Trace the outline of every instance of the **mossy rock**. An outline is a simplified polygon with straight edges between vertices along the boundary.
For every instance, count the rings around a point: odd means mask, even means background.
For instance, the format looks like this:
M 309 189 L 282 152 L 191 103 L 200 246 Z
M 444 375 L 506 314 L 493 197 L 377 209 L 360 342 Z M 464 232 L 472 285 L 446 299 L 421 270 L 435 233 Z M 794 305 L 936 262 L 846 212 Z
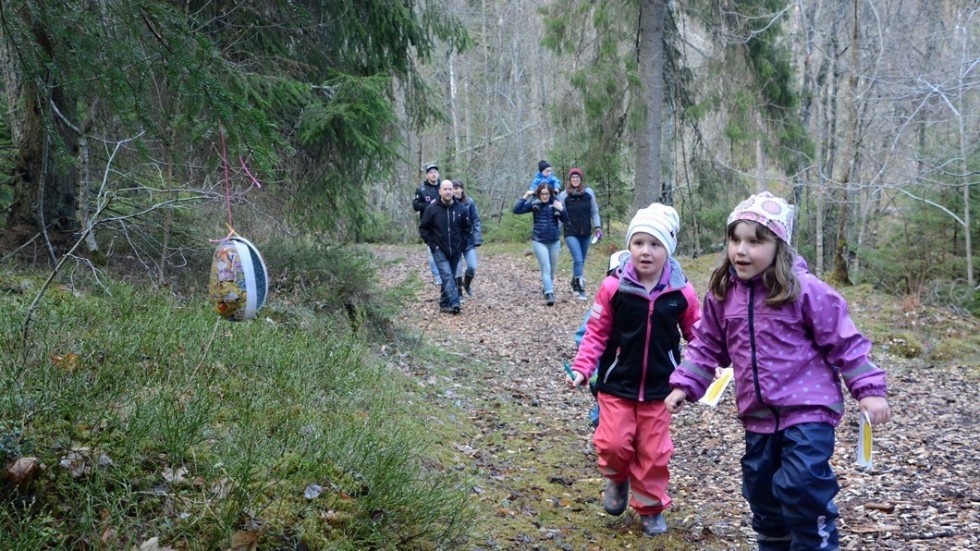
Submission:
M 0 275 L 0 292 L 20 294 L 27 294 L 34 293 L 40 288 L 44 280 L 38 277 L 18 275 Z
M 879 346 L 884 350 L 901 357 L 909 359 L 919 357 L 923 354 L 924 347 L 921 341 L 916 337 L 910 334 L 900 334 L 898 335 L 892 335 L 885 337 Z
M 943 363 L 956 362 L 962 362 L 968 365 L 978 365 L 975 363 L 980 361 L 980 335 L 970 335 L 963 337 L 953 337 L 943 338 L 930 352 L 930 358 L 935 361 Z

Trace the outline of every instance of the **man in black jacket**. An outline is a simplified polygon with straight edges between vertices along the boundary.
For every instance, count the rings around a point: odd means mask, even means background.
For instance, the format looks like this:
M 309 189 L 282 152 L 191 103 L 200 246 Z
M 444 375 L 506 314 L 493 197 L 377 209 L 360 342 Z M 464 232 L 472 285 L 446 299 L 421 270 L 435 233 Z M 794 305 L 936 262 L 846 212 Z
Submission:
M 420 221 L 426 208 L 431 204 L 439 200 L 440 173 L 437 164 L 429 164 L 424 167 L 426 177 L 416 190 L 415 196 L 413 200 L 413 210 L 419 213 Z M 434 284 L 440 285 L 441 279 L 434 259 L 431 252 L 427 253 L 430 270 L 432 274 Z
M 440 308 L 442 312 L 456 314 L 460 313 L 460 303 L 459 290 L 456 285 L 454 275 L 455 268 L 459 263 L 461 255 L 466 248 L 471 231 L 471 222 L 468 215 L 468 210 L 454 198 L 454 186 L 450 180 L 443 180 L 439 188 L 439 200 L 428 205 L 423 212 L 419 228 L 422 239 L 427 244 L 436 264 L 441 281 Z

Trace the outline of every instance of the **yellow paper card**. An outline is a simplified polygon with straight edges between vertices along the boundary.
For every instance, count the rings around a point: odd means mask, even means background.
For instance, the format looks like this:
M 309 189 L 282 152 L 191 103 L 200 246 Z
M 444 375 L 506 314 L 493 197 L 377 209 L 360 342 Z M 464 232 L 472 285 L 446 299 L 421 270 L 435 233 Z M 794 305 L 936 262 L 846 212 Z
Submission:
M 872 427 L 869 416 L 866 411 L 861 411 L 859 419 L 859 429 L 857 441 L 857 465 L 870 469 L 873 468 L 872 455 L 873 448 Z
M 698 402 L 713 407 L 717 406 L 724 392 L 733 379 L 733 368 L 728 367 L 721 370 L 721 375 L 709 386 L 704 395 Z

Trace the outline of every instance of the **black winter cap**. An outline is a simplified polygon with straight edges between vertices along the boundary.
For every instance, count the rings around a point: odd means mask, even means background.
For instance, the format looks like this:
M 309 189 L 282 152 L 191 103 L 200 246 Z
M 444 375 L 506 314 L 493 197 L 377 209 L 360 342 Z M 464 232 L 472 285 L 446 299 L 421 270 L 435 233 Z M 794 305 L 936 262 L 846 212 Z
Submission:
M 548 162 L 544 160 L 540 160 L 538 164 L 538 171 L 543 173 L 543 171 L 551 166 Z

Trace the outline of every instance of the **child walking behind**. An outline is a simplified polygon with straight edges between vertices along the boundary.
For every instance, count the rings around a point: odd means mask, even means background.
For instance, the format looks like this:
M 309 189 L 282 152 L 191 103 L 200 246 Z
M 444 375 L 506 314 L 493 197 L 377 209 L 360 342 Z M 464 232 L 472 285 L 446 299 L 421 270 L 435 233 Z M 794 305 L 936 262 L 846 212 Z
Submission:
M 639 210 L 630 223 L 627 234 L 630 257 L 621 269 L 619 279 L 614 275 L 605 277 L 597 292 L 585 334 L 572 367 L 573 375 L 565 380 L 571 387 L 584 385 L 598 367 L 596 387 L 600 419 L 593 441 L 597 451 L 599 468 L 606 480 L 603 498 L 604 510 L 613 515 L 622 515 L 628 504 L 640 515 L 643 532 L 649 535 L 662 534 L 667 528 L 661 512 L 672 504 L 667 492 L 669 477 L 668 464 L 674 449 L 669 433 L 670 414 L 663 401 L 671 390 L 668 381 L 680 356 L 681 333 L 689 341 L 693 336 L 693 327 L 700 317 L 698 297 L 673 256 L 680 219 L 672 207 L 654 203 L 647 208 Z
M 739 204 L 729 217 L 727 255 L 711 277 L 696 338 L 686 350 L 683 361 L 669 380 L 674 389 L 666 399 L 668 409 L 675 414 L 686 401 L 698 401 L 712 381 L 716 366 L 734 365 L 738 415 L 744 427 L 746 444 L 742 459 L 743 493 L 751 508 L 760 551 L 835 550 L 839 548 L 835 519 L 840 515 L 832 499 L 840 489 L 829 462 L 834 450 L 834 431 L 845 410 L 840 378 L 874 426 L 887 421 L 890 417 L 884 373 L 869 360 L 870 342 L 858 332 L 848 313 L 847 302 L 827 284 L 807 273 L 805 262 L 791 248 L 793 209 L 787 202 L 764 191 Z

